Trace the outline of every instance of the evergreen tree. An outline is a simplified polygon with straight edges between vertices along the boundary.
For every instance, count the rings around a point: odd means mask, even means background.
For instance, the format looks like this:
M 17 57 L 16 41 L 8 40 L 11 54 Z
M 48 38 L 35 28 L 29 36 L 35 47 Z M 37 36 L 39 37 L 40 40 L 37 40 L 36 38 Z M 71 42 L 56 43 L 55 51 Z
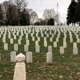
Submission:
M 54 25 L 54 18 L 53 20 L 52 18 L 48 20 L 47 25 Z
M 75 13 L 77 5 L 77 2 L 74 0 L 72 0 L 71 3 L 68 8 L 67 17 L 67 25 L 72 24 L 70 23 L 74 24 L 73 23 L 75 24 L 76 20 L 75 22 Z
M 77 0 L 77 5 L 76 12 L 75 17 L 76 15 L 76 22 L 79 22 L 79 27 L 80 25 L 80 0 Z

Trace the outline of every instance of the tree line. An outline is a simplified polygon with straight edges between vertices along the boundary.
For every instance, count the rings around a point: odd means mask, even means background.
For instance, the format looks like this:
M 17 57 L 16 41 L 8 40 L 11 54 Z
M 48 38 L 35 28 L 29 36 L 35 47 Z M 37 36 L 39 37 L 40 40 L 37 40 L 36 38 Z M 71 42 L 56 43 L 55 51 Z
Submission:
M 76 0 L 71 0 L 71 2 L 68 8 L 67 15 L 67 19 L 66 17 L 67 21 L 67 25 L 73 24 L 72 25 L 78 24 L 80 27 L 80 0 L 74 1 Z
M 27 2 L 24 0 L 12 0 L 14 1 L 8 0 L 10 1 L 4 1 L 4 2 L 0 4 L 0 25 L 8 25 L 6 26 L 10 25 L 15 26 L 16 25 L 20 26 L 24 25 L 22 26 L 27 25 L 54 25 L 54 19 L 57 23 L 57 19 L 59 18 L 59 15 L 55 13 L 55 10 L 53 9 L 45 9 L 43 13 L 43 15 L 44 19 L 38 18 L 38 16 L 36 12 L 32 9 L 28 9 L 27 6 L 28 6 L 28 2 Z

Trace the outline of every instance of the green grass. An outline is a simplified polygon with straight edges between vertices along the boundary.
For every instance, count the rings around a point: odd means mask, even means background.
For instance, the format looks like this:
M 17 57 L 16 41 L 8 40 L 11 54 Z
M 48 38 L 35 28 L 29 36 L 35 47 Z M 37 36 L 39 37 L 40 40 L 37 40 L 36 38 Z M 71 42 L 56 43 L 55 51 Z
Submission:
M 70 43 L 69 37 L 69 33 L 67 31 L 67 48 L 65 48 L 65 52 L 62 56 L 60 53 L 59 47 L 63 45 L 62 40 L 63 42 L 63 33 L 61 33 L 60 38 L 58 43 L 58 47 L 56 48 L 53 47 L 53 42 L 56 40 L 57 33 L 54 37 L 52 42 L 51 43 L 49 38 L 47 38 L 48 45 L 51 45 L 53 48 L 52 53 L 53 51 L 53 63 L 51 64 L 47 64 L 46 61 L 46 55 L 48 47 L 44 47 L 43 44 L 44 39 L 41 37 L 40 40 L 39 44 L 40 46 L 40 53 L 35 53 L 35 43 L 32 39 L 29 33 L 29 37 L 28 37 L 30 41 L 29 51 L 33 52 L 33 63 L 29 64 L 30 63 L 26 63 L 26 76 L 27 80 L 80 80 L 80 53 L 78 53 L 78 55 L 73 55 L 73 45 L 74 44 Z M 8 51 L 4 51 L 3 49 L 3 45 L 2 40 L 3 35 L 1 36 L 0 41 L 0 51 L 1 55 L 0 68 L 0 80 L 13 80 L 14 71 L 15 63 L 10 62 L 10 52 L 14 50 L 13 48 L 13 44 L 10 44 L 9 42 L 8 35 L 8 31 L 7 33 L 6 40 L 9 46 L 9 50 Z M 26 54 L 26 52 L 24 52 L 24 47 L 23 49 L 25 42 L 25 34 L 22 38 L 22 43 L 23 44 L 19 45 L 19 50 L 15 53 L 19 54 L 20 52 L 24 54 Z M 76 39 L 74 33 L 72 33 L 73 38 L 74 40 L 72 41 L 76 42 Z M 78 51 L 80 52 L 80 43 L 78 43 Z M 14 43 L 17 43 L 17 40 L 15 40 L 14 39 Z M 39 31 L 39 35 L 40 37 L 41 35 Z M 11 33 L 11 37 L 13 38 L 13 36 Z M 35 40 L 37 40 L 37 37 L 35 37 Z M 19 36 L 17 36 L 17 38 L 18 40 Z M 54 33 L 53 29 L 52 32 L 53 33 Z M 19 35 L 21 34 L 19 31 Z M 35 32 L 34 37 L 36 34 Z M 49 33 L 49 31 L 46 32 Z M 32 27 L 31 29 L 33 29 Z M 44 31 L 43 33 L 45 33 Z M 46 38 L 46 35 L 45 36 Z M 50 36 L 51 38 L 51 35 Z

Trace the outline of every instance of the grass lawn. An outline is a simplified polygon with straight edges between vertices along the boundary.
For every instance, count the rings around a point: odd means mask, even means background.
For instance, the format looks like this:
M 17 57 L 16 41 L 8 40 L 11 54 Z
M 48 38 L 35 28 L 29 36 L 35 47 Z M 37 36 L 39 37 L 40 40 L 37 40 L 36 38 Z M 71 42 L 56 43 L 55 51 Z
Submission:
M 40 33 L 39 31 L 40 41 L 39 43 L 40 47 L 40 53 L 36 53 L 35 50 L 35 41 L 32 41 L 31 34 L 28 35 L 28 38 L 30 41 L 29 51 L 33 52 L 33 63 L 29 64 L 31 63 L 26 63 L 26 76 L 27 80 L 80 80 L 80 52 L 79 54 L 80 50 L 80 43 L 77 44 L 78 48 L 78 55 L 73 55 L 73 43 L 70 43 L 69 34 L 67 30 L 67 40 L 66 38 L 67 42 L 67 48 L 65 48 L 65 52 L 62 56 L 60 53 L 60 46 L 64 45 L 63 44 L 63 35 L 62 31 L 60 35 L 59 42 L 56 44 L 58 45 L 57 48 L 55 48 L 53 47 L 53 43 L 56 39 L 57 33 L 55 35 L 53 39 L 53 42 L 50 42 L 50 40 L 51 35 L 48 36 L 50 36 L 48 39 L 47 37 L 48 46 L 52 46 L 53 58 L 53 63 L 51 64 L 47 64 L 46 61 L 46 54 L 48 51 L 48 47 L 44 47 L 43 43 L 44 39 L 43 36 L 42 38 Z M 4 51 L 2 40 L 3 35 L 1 33 L 0 42 L 0 53 L 1 57 L 0 66 L 0 80 L 13 80 L 14 71 L 15 63 L 10 62 L 10 52 L 14 50 L 13 45 L 14 44 L 10 44 L 8 36 L 8 32 L 5 33 L 7 33 L 6 38 L 6 42 L 7 42 L 9 46 L 7 47 L 9 47 L 8 51 Z M 24 52 L 25 37 L 25 33 L 22 38 L 21 45 L 19 45 L 19 50 L 15 53 L 19 54 L 20 53 L 26 54 L 26 52 Z M 73 38 L 73 42 L 76 42 L 76 38 L 73 32 L 72 34 Z M 16 40 L 14 40 L 14 43 L 18 43 L 17 42 L 19 38 L 19 37 L 18 35 Z M 37 37 L 35 37 L 36 33 L 35 31 L 34 36 L 36 41 L 37 39 Z M 44 36 L 46 37 L 45 32 L 43 29 Z M 11 33 L 11 37 L 13 38 L 12 31 Z M 20 30 L 19 35 L 21 35 L 21 31 Z M 48 34 L 51 31 L 47 31 Z M 54 33 L 53 29 L 51 32 Z M 33 29 L 32 27 L 31 31 Z M 78 34 L 80 33 L 79 31 Z M 24 34 L 24 31 L 23 32 Z

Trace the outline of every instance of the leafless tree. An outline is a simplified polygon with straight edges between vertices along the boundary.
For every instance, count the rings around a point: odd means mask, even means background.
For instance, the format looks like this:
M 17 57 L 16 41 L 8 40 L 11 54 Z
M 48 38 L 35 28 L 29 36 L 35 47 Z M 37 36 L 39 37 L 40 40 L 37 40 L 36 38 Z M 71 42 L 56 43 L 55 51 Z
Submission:
M 14 5 L 10 5 L 8 11 L 9 9 L 9 24 L 12 25 L 17 25 L 18 24 L 18 20 L 19 16 L 18 17 L 19 13 L 17 7 L 13 4 Z
M 59 23 L 59 13 L 56 13 L 54 9 L 45 9 L 43 14 L 43 18 L 47 21 L 46 22 L 51 19 L 55 19 L 54 20 L 58 25 Z
M 21 10 L 22 12 L 27 6 L 28 4 L 29 3 L 24 0 L 13 0 L 14 3 L 17 7 L 19 12 L 18 25 L 20 25 L 21 14 Z
M 14 2 L 18 8 L 20 10 L 24 10 L 25 7 L 26 9 L 26 7 L 28 4 L 29 3 L 24 0 L 14 0 Z
M 30 22 L 33 26 L 34 24 L 34 23 L 38 21 L 38 16 L 36 12 L 35 11 L 31 11 L 30 14 Z
M 54 9 L 45 9 L 43 15 L 44 19 L 49 20 L 50 18 L 54 18 L 55 14 L 55 13 Z
M 8 1 L 4 1 L 3 4 L 4 16 L 4 20 L 7 21 L 8 20 L 7 17 L 8 19 L 8 14 L 9 2 Z
M 2 8 L 2 4 L 0 4 L 0 20 L 3 20 L 3 14 L 4 12 Z
M 12 25 L 17 24 L 18 20 L 17 22 L 18 18 L 18 14 L 19 16 L 18 9 L 16 6 L 17 5 L 15 5 L 9 1 L 5 1 L 4 3 L 3 1 L 3 6 L 4 14 L 4 18 L 6 22 L 6 25 Z

